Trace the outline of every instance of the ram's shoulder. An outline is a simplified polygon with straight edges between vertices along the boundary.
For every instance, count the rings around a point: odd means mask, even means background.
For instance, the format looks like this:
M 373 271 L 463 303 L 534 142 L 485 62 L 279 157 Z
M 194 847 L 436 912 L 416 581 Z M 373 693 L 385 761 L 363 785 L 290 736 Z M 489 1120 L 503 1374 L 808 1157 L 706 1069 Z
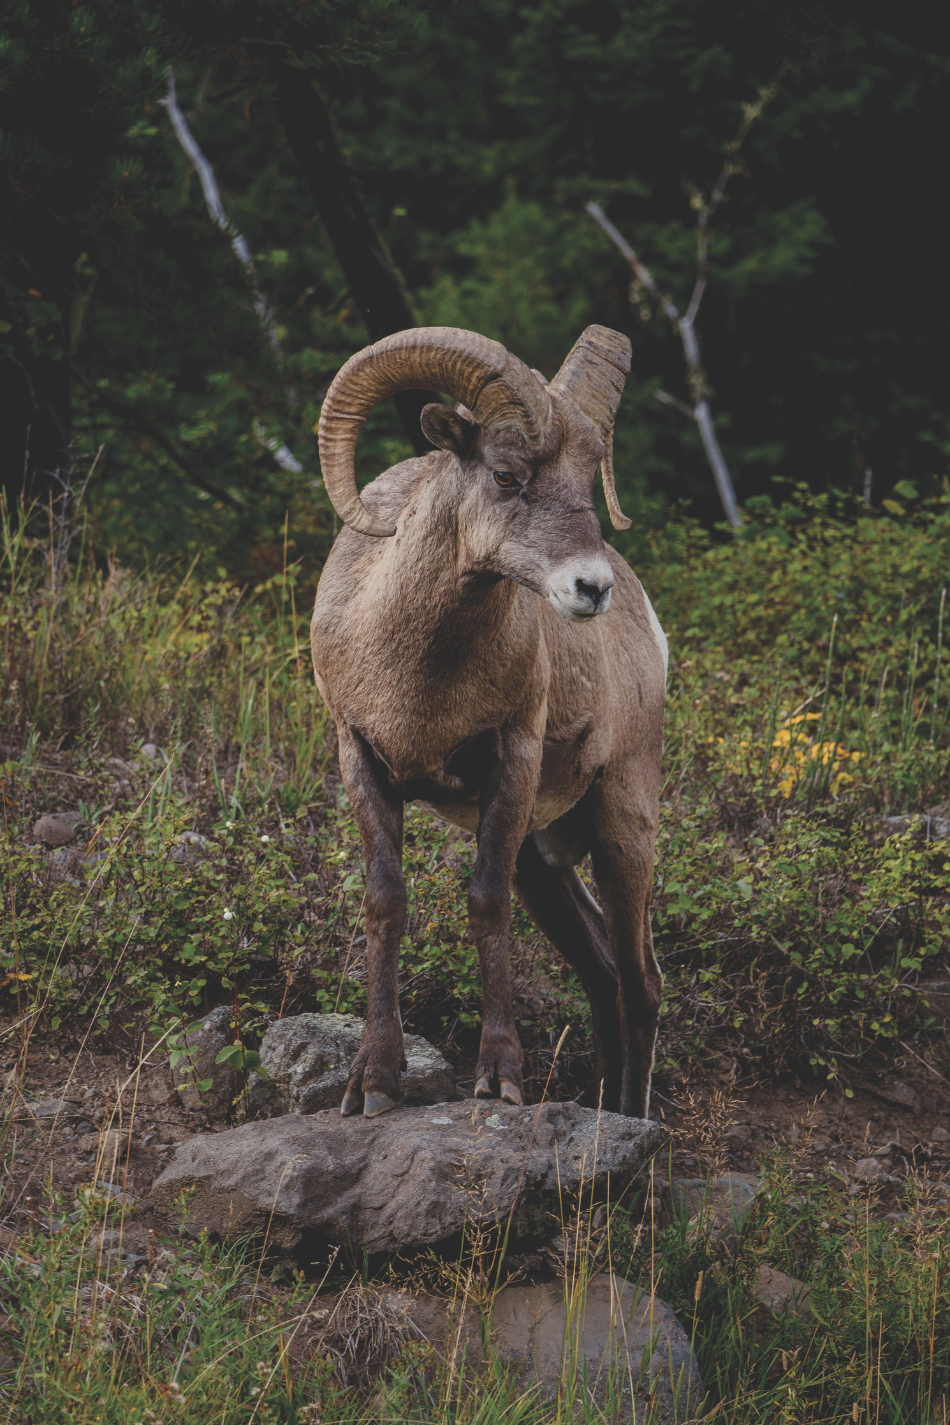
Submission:
M 437 451 L 427 455 L 412 458 L 391 467 L 362 489 L 361 494 L 362 502 L 371 513 L 391 523 L 396 523 L 399 514 L 421 484 L 431 476 L 434 463 L 438 456 Z

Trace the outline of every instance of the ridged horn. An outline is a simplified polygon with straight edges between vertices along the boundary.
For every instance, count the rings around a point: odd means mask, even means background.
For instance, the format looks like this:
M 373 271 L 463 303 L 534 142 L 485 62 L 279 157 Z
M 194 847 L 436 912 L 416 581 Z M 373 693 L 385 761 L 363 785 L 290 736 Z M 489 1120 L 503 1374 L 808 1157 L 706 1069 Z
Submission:
M 399 390 L 433 388 L 464 404 L 483 428 L 514 428 L 521 432 L 530 452 L 541 450 L 551 425 L 551 403 L 546 391 L 527 366 L 496 342 L 471 332 L 445 327 L 421 327 L 391 335 L 351 357 L 335 377 L 322 406 L 318 437 L 320 458 L 326 492 L 342 520 L 358 532 L 379 537 L 393 536 L 395 528 L 376 519 L 363 505 L 356 485 L 354 456 L 357 437 L 368 415 L 379 403 Z
M 632 523 L 620 510 L 615 488 L 612 453 L 614 421 L 631 364 L 632 348 L 629 339 L 619 332 L 593 324 L 583 332 L 549 386 L 552 393 L 568 399 L 593 425 L 605 446 L 601 469 L 608 511 L 614 527 L 621 530 L 629 528 Z

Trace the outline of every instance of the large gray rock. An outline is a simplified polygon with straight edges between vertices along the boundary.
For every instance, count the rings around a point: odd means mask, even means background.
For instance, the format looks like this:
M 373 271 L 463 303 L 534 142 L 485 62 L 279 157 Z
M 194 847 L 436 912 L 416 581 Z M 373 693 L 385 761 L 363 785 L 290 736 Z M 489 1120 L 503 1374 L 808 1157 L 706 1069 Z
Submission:
M 339 1108 L 345 1090 L 349 1069 L 362 1040 L 366 1022 L 354 1016 L 342 1014 L 302 1014 L 277 1021 L 268 1028 L 260 1048 L 261 1060 L 267 1079 L 253 1072 L 248 1085 L 248 1116 L 269 1118 L 287 1114 L 312 1114 L 326 1108 Z M 441 1103 L 455 1096 L 455 1078 L 451 1066 L 436 1049 L 420 1036 L 405 1036 L 406 1069 L 402 1072 L 401 1085 L 404 1102 L 411 1105 Z
M 677 1423 L 690 1421 L 703 1414 L 704 1390 L 698 1366 L 685 1331 L 668 1305 L 619 1277 L 604 1274 L 588 1282 L 583 1290 L 565 1290 L 565 1282 L 506 1287 L 495 1299 L 491 1320 L 495 1354 L 504 1365 L 514 1367 L 525 1390 L 536 1382 L 544 1399 L 574 1400 L 576 1416 L 584 1417 L 585 1380 L 589 1405 L 603 1407 L 610 1401 L 613 1413 L 623 1402 L 622 1418 Z
M 572 1103 L 523 1107 L 469 1100 L 425 1109 L 403 1107 L 376 1118 L 341 1118 L 336 1110 L 249 1123 L 214 1135 L 202 1135 L 182 1144 L 151 1190 L 157 1206 L 169 1204 L 188 1186 L 197 1189 L 189 1205 L 188 1225 L 221 1234 L 266 1234 L 274 1244 L 295 1251 L 303 1241 L 347 1244 L 376 1253 L 425 1246 L 455 1237 L 466 1227 L 490 1226 L 511 1216 L 511 1240 L 546 1241 L 572 1206 L 572 1197 L 583 1185 L 585 1206 L 608 1195 L 614 1202 L 666 1138 L 659 1124 L 586 1109 Z

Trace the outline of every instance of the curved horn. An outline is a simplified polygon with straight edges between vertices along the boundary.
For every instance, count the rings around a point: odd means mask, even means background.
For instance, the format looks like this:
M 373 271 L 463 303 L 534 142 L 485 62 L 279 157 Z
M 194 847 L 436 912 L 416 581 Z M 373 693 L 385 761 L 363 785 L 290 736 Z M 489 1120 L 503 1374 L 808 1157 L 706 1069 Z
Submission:
M 551 392 L 567 398 L 593 425 L 605 446 L 601 469 L 608 509 L 613 527 L 627 530 L 632 522 L 620 511 L 615 488 L 612 457 L 614 421 L 631 363 L 632 350 L 629 338 L 606 327 L 592 325 L 583 332 L 550 385 Z
M 551 424 L 551 403 L 546 390 L 525 365 L 499 343 L 470 332 L 449 327 L 412 328 L 385 338 L 351 357 L 333 380 L 322 407 L 318 434 L 320 458 L 326 490 L 341 519 L 359 532 L 379 537 L 394 535 L 395 528 L 378 520 L 362 505 L 355 481 L 354 451 L 359 433 L 372 408 L 397 391 L 430 387 L 462 402 L 484 428 L 513 427 L 522 433 L 531 452 L 542 447 Z
M 620 531 L 630 529 L 632 520 L 624 515 L 620 507 L 616 491 L 613 466 L 613 426 L 606 436 L 605 448 L 600 469 L 609 516 L 614 528 Z

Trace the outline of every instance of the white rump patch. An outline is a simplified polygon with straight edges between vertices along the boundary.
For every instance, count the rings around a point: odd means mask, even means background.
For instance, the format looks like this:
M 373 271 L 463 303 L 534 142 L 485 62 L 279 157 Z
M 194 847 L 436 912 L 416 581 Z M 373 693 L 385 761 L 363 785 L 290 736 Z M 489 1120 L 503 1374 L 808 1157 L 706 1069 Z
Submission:
M 663 660 L 665 679 L 668 675 L 669 652 L 668 641 L 645 590 L 642 591 L 652 632 Z

